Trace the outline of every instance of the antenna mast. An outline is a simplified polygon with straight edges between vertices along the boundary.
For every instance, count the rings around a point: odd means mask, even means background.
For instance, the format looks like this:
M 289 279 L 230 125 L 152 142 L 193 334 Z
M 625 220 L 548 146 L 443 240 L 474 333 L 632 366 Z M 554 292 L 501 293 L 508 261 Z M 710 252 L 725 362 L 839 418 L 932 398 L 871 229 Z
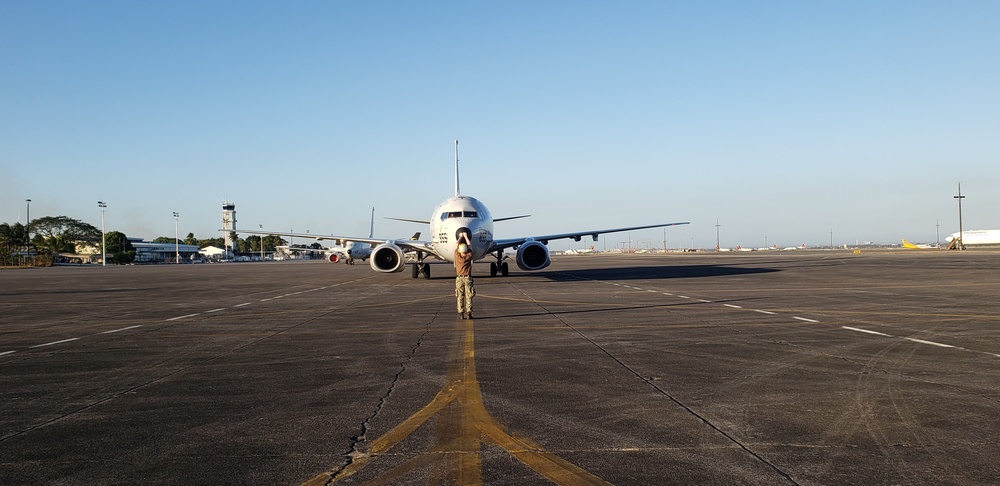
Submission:
M 459 176 L 459 167 L 458 144 L 459 142 L 456 138 L 455 143 L 455 194 L 456 196 L 460 195 Z

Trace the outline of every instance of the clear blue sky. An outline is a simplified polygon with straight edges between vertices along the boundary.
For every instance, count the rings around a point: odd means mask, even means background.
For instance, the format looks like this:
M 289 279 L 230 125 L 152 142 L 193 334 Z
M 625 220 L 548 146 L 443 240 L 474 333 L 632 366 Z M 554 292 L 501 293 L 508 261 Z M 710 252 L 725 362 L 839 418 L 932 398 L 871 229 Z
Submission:
M 498 223 L 498 238 L 673 221 L 692 221 L 690 226 L 666 230 L 667 246 L 714 247 L 718 219 L 724 246 L 824 245 L 856 242 L 935 241 L 938 220 L 942 237 L 957 230 L 956 183 L 963 182 L 965 229 L 1000 227 L 1000 2 L 882 2 L 569 2 L 252 2 L 0 1 L 0 222 L 23 221 L 26 197 L 32 199 L 31 216 L 64 215 L 101 225 L 97 200 L 107 201 L 107 228 L 146 238 L 174 235 L 173 211 L 181 212 L 180 233 L 215 236 L 223 199 L 235 201 L 240 227 L 366 235 L 370 208 L 377 207 L 376 236 L 403 237 L 426 227 L 381 219 L 385 216 L 425 219 L 436 204 L 453 193 L 453 140 L 461 140 L 462 191 L 485 202 L 496 217 L 531 213 L 530 219 Z M 630 238 L 661 246 L 662 229 L 606 237 L 608 248 Z

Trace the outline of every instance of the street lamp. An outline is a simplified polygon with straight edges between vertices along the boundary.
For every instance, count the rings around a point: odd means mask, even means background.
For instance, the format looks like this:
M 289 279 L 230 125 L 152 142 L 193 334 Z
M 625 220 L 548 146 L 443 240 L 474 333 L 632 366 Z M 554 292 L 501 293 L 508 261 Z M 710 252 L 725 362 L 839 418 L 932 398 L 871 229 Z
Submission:
M 30 205 L 31 199 L 25 199 L 26 205 L 26 214 L 25 231 L 30 240 Z
M 98 204 L 101 209 L 102 217 L 101 221 L 102 223 L 102 266 L 106 266 L 106 252 L 105 213 L 106 203 L 102 201 L 98 201 Z
M 959 243 L 957 248 L 961 250 L 965 250 L 962 217 L 962 199 L 966 198 L 961 193 L 961 185 L 959 181 L 958 186 L 958 195 L 952 197 L 958 200 L 959 220 Z
M 179 213 L 174 210 L 173 215 L 175 219 L 175 263 L 180 264 L 179 257 L 179 252 L 178 225 Z
M 717 252 L 721 251 L 720 242 L 720 226 L 718 218 L 717 219 L 717 223 L 715 226 L 717 230 L 717 239 L 716 250 Z
M 260 255 L 261 261 L 264 261 L 264 250 L 263 235 L 261 234 L 262 235 L 258 235 L 260 239 Z M 262 224 L 258 224 L 259 228 L 262 232 Z

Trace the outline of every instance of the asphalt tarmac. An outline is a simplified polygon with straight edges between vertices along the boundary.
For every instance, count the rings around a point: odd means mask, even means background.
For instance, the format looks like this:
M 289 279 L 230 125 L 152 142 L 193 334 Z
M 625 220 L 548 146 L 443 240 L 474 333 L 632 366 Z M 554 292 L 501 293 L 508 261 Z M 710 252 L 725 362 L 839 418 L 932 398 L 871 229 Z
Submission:
M 785 252 L 557 257 L 545 271 L 489 279 L 486 264 L 476 264 L 475 320 L 458 320 L 449 266 L 434 266 L 430 280 L 323 262 L 294 262 L 0 270 L 0 484 L 933 484 L 1000 483 L 1000 253 L 979 251 L 843 252 L 791 251 Z

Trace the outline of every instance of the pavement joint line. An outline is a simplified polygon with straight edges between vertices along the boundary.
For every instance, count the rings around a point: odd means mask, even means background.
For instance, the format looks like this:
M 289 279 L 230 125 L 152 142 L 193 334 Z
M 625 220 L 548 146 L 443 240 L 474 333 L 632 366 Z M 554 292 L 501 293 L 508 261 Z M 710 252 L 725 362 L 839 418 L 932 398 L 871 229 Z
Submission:
M 683 299 L 691 299 L 691 297 L 682 295 L 678 295 L 677 297 Z
M 731 304 L 722 304 L 725 306 L 738 309 L 742 309 L 742 307 L 737 305 Z
M 78 340 L 79 338 L 70 338 L 66 339 L 53 342 L 42 344 L 32 346 L 29 348 L 36 348 L 54 345 Z
M 102 332 L 101 334 L 106 334 L 115 333 L 128 330 L 133 329 L 140 327 L 142 327 L 142 325 L 132 325 L 134 326 L 130 326 L 123 328 L 112 330 Z
M 662 294 L 668 296 L 673 296 L 674 294 L 669 293 L 665 292 Z
M 211 313 L 219 312 L 227 309 L 225 308 L 218 308 L 216 309 L 205 311 L 206 314 Z
M 754 312 L 756 312 L 769 315 L 774 315 L 777 313 L 773 312 L 764 310 L 757 309 L 753 309 Z
M 201 314 L 199 313 L 193 313 L 195 314 L 190 314 L 181 316 L 173 317 L 175 318 L 166 319 L 166 321 L 173 321 L 196 316 Z
M 797 316 L 793 316 L 793 318 L 798 320 L 813 323 L 818 323 L 819 321 L 802 317 Z
M 246 303 L 239 304 L 232 306 L 235 307 L 241 307 L 249 305 L 251 305 L 252 304 L 248 302 Z
M 915 338 L 905 337 L 903 339 L 918 343 L 930 345 L 947 348 L 956 348 L 956 346 L 947 344 L 930 341 Z
M 852 327 L 846 326 L 842 326 L 843 329 L 859 332 L 882 336 L 887 337 L 894 337 L 891 335 L 887 334 L 876 331 L 859 328 Z
M 13 350 L 10 351 L 0 352 L 0 356 L 3 356 L 13 354 L 17 352 Z
M 712 303 L 714 302 L 710 300 L 700 299 L 696 299 L 699 301 L 705 303 Z

